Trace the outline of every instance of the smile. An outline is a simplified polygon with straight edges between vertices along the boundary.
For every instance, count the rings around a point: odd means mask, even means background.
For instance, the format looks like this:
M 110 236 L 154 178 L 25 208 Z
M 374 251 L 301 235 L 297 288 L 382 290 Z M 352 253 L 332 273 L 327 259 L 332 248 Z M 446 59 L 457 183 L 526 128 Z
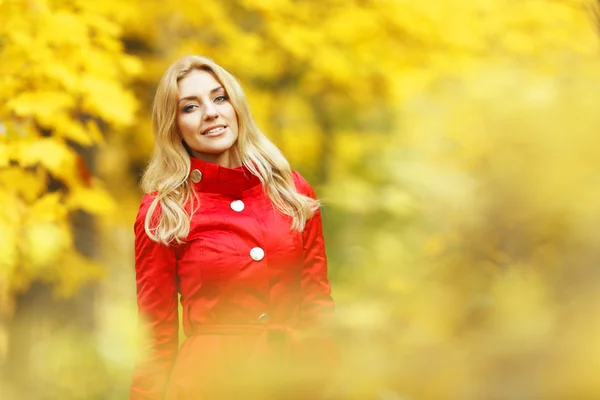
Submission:
M 226 128 L 226 126 L 220 125 L 221 126 L 212 127 L 207 129 L 202 132 L 202 135 L 213 135 L 218 134 L 225 130 Z

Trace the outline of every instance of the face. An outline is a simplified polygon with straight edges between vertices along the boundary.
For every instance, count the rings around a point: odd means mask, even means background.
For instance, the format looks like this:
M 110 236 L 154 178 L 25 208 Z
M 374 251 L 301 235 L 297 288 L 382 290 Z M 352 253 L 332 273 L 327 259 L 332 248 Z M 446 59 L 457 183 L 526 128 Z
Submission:
M 211 73 L 203 70 L 193 70 L 178 82 L 178 101 L 177 124 L 183 139 L 191 151 L 193 156 L 204 161 L 218 164 L 227 167 L 236 167 L 241 165 L 233 147 L 238 137 L 238 130 L 237 115 L 224 88 Z

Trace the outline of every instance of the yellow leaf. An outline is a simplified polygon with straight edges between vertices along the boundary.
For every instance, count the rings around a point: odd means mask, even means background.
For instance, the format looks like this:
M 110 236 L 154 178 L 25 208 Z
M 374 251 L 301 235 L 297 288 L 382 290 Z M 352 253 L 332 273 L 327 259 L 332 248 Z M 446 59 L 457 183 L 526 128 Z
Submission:
M 110 194 L 103 189 L 98 187 L 86 188 L 88 187 L 74 187 L 72 190 L 67 200 L 67 206 L 71 209 L 80 209 L 94 215 L 106 215 L 111 213 L 116 209 L 116 204 Z
M 45 75 L 51 80 L 59 83 L 68 91 L 76 91 L 79 83 L 78 74 L 75 73 L 73 66 L 60 63 L 50 63 L 44 67 L 44 71 Z
M 95 12 L 91 13 L 90 12 L 80 15 L 81 19 L 85 21 L 88 26 L 96 31 L 100 32 L 105 35 L 116 37 L 121 33 L 122 27 L 118 24 L 111 20 Z
M 106 275 L 106 270 L 101 265 L 94 261 L 81 255 L 73 250 L 66 252 L 60 260 L 61 268 L 54 269 L 52 279 L 55 283 L 54 294 L 59 297 L 65 298 L 72 297 L 82 286 L 91 281 L 99 279 Z
M 71 237 L 68 226 L 62 223 L 53 223 L 34 220 L 29 223 L 24 229 L 23 252 L 26 261 L 35 269 L 49 267 L 53 266 L 63 254 L 65 250 L 71 246 Z
M 101 131 L 96 122 L 92 120 L 90 120 L 86 122 L 86 126 L 85 126 L 87 133 L 91 139 L 94 143 L 104 143 L 104 136 L 103 136 Z
M 63 142 L 54 138 L 43 138 L 30 142 L 23 142 L 19 143 L 19 150 L 17 158 L 20 164 L 24 167 L 32 166 L 40 164 L 47 168 L 54 176 L 71 184 L 76 178 L 77 174 L 76 153 L 68 146 Z
M 281 145 L 280 144 L 282 150 L 289 160 L 292 165 L 297 165 L 301 163 L 305 165 L 317 165 L 321 162 L 318 158 L 322 144 L 322 134 L 317 130 L 310 130 L 308 129 L 304 131 L 296 131 L 286 130 L 282 132 Z
M 82 78 L 82 90 L 86 96 L 84 100 L 84 108 L 106 120 L 119 124 L 127 125 L 132 123 L 137 106 L 135 98 L 114 80 L 101 78 L 95 76 L 87 75 Z
M 19 238 L 17 227 L 7 221 L 0 219 L 0 282 L 9 279 L 11 271 L 17 263 L 17 239 Z
M 125 55 L 121 58 L 121 65 L 123 69 L 128 76 L 138 76 L 143 72 L 144 66 L 141 60 L 137 57 Z
M 10 159 L 10 150 L 8 145 L 6 144 L 0 143 L 0 168 L 3 168 L 9 165 Z
M 34 225 L 38 223 L 49 222 L 55 222 L 65 220 L 67 216 L 68 210 L 64 203 L 62 194 L 57 192 L 53 192 L 51 193 L 46 193 L 29 208 L 27 217 L 30 224 Z
M 32 117 L 39 118 L 43 120 L 47 120 L 52 118 L 52 116 L 60 112 L 64 112 L 74 106 L 74 98 L 70 93 L 46 90 L 42 90 L 37 92 L 25 92 L 18 95 L 13 99 L 9 100 L 5 107 L 14 112 L 17 116 L 24 117 Z
M 86 131 L 79 121 L 70 120 L 64 124 L 62 128 L 62 133 L 66 138 L 71 140 L 83 146 L 91 146 L 94 142 L 91 136 L 88 131 Z
M 62 45 L 66 44 L 75 45 L 80 45 L 85 44 L 89 39 L 89 29 L 80 17 L 75 14 L 62 11 L 45 14 L 45 17 L 42 21 L 40 28 L 44 33 L 44 38 L 47 43 L 54 45 Z
M 18 167 L 13 167 L 0 170 L 0 186 L 4 190 L 20 195 L 28 203 L 32 202 L 46 189 L 46 180 L 44 175 L 40 172 L 24 170 Z
M 22 215 L 21 211 L 24 207 L 21 200 L 13 193 L 4 190 L 0 190 L 0 203 L 2 206 L 0 209 L 0 219 L 12 226 L 18 226 L 20 223 Z

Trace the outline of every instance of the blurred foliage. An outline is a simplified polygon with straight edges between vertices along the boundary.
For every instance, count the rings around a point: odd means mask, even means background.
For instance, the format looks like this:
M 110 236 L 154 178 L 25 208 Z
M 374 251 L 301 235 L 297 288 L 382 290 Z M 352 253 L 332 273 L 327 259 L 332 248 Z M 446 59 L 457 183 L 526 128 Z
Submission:
M 116 202 L 93 173 L 76 149 L 104 145 L 101 126 L 106 125 L 119 129 L 133 124 L 137 101 L 127 86 L 127 78 L 140 70 L 140 60 L 125 53 L 120 36 L 121 28 L 110 20 L 108 13 L 99 13 L 84 2 L 2 1 L 0 7 L 3 22 L 0 28 L 0 103 L 0 121 L 2 128 L 0 139 L 0 178 L 2 210 L 0 217 L 2 237 L 0 295 L 1 301 L 0 314 L 11 312 L 11 295 L 16 291 L 25 290 L 32 280 L 43 279 L 52 282 L 59 296 L 70 296 L 84 283 L 101 275 L 103 268 L 74 251 L 72 226 L 69 217 L 74 211 L 81 210 L 94 215 L 108 215 L 114 208 Z
M 153 93 L 162 72 L 177 56 L 193 53 L 210 56 L 241 80 L 258 124 L 315 187 L 325 203 L 324 218 L 345 365 L 330 393 L 340 399 L 600 398 L 600 384 L 593 373 L 600 364 L 600 324 L 597 319 L 599 243 L 596 228 L 600 219 L 599 118 L 595 109 L 600 100 L 599 49 L 594 0 L 428 0 L 296 1 L 284 0 L 172 1 L 0 0 L 0 200 L 0 367 L 11 342 L 4 327 L 20 316 L 14 312 L 14 299 L 36 281 L 48 282 L 60 298 L 87 291 L 92 280 L 100 283 L 100 295 L 96 297 L 94 334 L 68 327 L 43 329 L 31 373 L 43 399 L 126 398 L 135 339 L 135 304 L 131 225 L 141 197 L 136 185 L 153 146 L 149 120 Z M 94 215 L 96 233 L 92 253 L 76 245 L 77 213 Z M 20 400 L 23 389 L 0 380 L 0 388 Z

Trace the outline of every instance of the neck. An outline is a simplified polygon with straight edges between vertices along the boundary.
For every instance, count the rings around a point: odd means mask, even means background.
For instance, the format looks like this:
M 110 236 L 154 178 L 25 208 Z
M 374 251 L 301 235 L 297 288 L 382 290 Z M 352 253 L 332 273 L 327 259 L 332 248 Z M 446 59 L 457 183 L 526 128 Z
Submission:
M 193 157 L 206 162 L 216 164 L 223 167 L 228 168 L 236 168 L 241 166 L 242 164 L 241 160 L 237 153 L 233 151 L 228 151 L 218 154 L 202 153 L 192 150 L 191 152 Z

